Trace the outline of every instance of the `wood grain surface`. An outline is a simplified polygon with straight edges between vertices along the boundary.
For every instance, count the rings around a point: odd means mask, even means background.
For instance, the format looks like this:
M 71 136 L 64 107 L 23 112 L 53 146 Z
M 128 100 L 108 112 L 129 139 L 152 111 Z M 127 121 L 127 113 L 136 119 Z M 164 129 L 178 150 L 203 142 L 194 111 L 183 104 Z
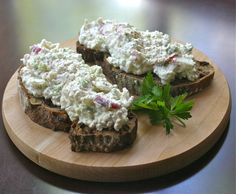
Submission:
M 200 51 L 194 50 L 195 57 L 199 60 L 204 60 L 210 62 L 215 68 L 215 76 L 210 86 L 205 90 L 191 97 L 195 102 L 192 112 L 192 118 L 186 122 L 187 128 L 176 125 L 172 133 L 167 136 L 161 126 L 152 126 L 149 122 L 146 116 L 139 115 L 138 130 L 138 135 L 132 147 L 113 153 L 75 153 L 70 150 L 70 142 L 67 133 L 61 132 L 55 132 L 49 129 L 41 127 L 30 120 L 24 113 L 20 105 L 17 92 L 16 81 L 16 72 L 9 81 L 3 97 L 2 111 L 3 119 L 8 135 L 21 152 L 34 162 L 42 167 L 59 174 L 81 180 L 114 182 L 139 180 L 162 175 L 182 168 L 196 160 L 209 150 L 221 136 L 226 126 L 229 119 L 231 103 L 228 85 L 222 72 Z M 74 39 L 62 44 L 75 49 L 75 41 Z

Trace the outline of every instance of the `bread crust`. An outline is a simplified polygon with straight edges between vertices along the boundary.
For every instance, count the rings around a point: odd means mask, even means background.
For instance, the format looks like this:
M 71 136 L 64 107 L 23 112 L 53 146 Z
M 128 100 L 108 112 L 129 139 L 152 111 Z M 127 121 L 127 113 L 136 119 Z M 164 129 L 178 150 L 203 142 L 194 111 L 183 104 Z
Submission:
M 88 49 L 77 40 L 76 46 L 77 44 L 77 52 L 82 54 L 83 59 L 91 64 L 97 64 L 101 66 L 103 70 L 103 72 L 106 76 L 113 84 L 117 84 L 120 89 L 124 87 L 128 89 L 131 94 L 136 96 L 140 95 L 140 86 L 142 82 L 146 75 L 136 75 L 125 72 L 109 64 L 106 58 L 110 54 L 101 52 L 93 49 Z M 172 88 L 171 94 L 175 96 L 186 92 L 189 96 L 196 93 L 200 92 L 210 84 L 214 76 L 214 67 L 207 62 L 203 61 L 196 61 L 196 66 L 199 77 L 196 81 L 190 81 L 186 79 L 177 79 L 171 82 Z M 154 73 L 153 75 L 156 83 L 159 85 L 161 84 L 160 79 Z
M 78 124 L 78 122 L 74 122 L 72 125 L 72 129 L 70 130 L 69 137 L 71 141 L 71 147 L 72 151 L 79 152 L 89 151 L 98 152 L 111 152 L 123 149 L 133 144 L 134 140 L 136 139 L 137 133 L 137 116 L 132 113 L 129 113 L 129 117 L 128 115 L 129 120 L 127 124 L 122 127 L 122 130 L 116 131 L 112 128 L 104 129 L 101 131 L 99 131 L 94 128 L 90 128 L 82 124 Z
M 72 123 L 66 111 L 60 109 L 60 108 L 53 105 L 50 100 L 47 100 L 43 98 L 37 98 L 31 95 L 27 90 L 23 84 L 20 74 L 20 72 L 23 66 L 21 66 L 18 71 L 18 91 L 20 102 L 23 108 L 24 112 L 28 115 L 31 120 L 40 125 L 47 128 L 52 129 L 56 131 L 63 131 L 68 132 L 70 129 Z

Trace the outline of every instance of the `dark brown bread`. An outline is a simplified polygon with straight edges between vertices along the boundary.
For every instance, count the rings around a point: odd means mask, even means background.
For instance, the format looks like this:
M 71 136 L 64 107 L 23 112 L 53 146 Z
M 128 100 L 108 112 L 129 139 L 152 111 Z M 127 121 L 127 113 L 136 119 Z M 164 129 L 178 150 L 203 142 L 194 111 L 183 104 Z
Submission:
M 40 125 L 54 130 L 57 131 L 63 131 L 67 132 L 70 130 L 72 122 L 70 121 L 69 117 L 65 111 L 60 109 L 60 108 L 53 105 L 50 100 L 46 100 L 43 98 L 36 98 L 30 94 L 24 86 L 21 78 L 20 73 L 22 66 L 21 66 L 18 71 L 18 91 L 20 99 L 21 104 L 25 113 L 29 116 L 31 120 Z
M 105 52 L 98 51 L 94 49 L 87 48 L 78 41 L 76 43 L 76 49 L 77 53 L 81 53 L 82 55 L 82 57 L 86 63 L 90 63 L 94 64 L 97 61 L 103 61 L 103 60 L 105 56 L 109 56 L 109 53 Z
M 176 96 L 185 92 L 187 92 L 189 96 L 190 95 L 194 94 L 202 90 L 208 86 L 213 78 L 214 74 L 214 70 L 213 67 L 206 62 L 201 62 L 197 61 L 197 66 L 196 64 L 198 75 L 199 73 L 199 79 L 193 82 L 186 79 L 176 80 L 171 83 L 172 87 L 172 95 Z M 101 66 L 105 75 L 112 83 L 117 84 L 120 89 L 124 87 L 126 87 L 132 95 L 136 95 L 136 96 L 140 95 L 140 85 L 142 84 L 143 80 L 145 77 L 145 75 L 137 75 L 129 74 L 119 69 L 114 67 L 105 60 L 104 61 L 99 63 Z M 160 80 L 154 73 L 153 76 L 155 80 L 158 85 L 162 85 L 161 84 Z
M 130 113 L 129 114 L 129 120 L 127 124 L 122 127 L 122 130 L 118 131 L 116 131 L 112 128 L 108 129 L 104 129 L 101 131 L 99 131 L 94 128 L 90 128 L 87 126 L 83 124 L 78 124 L 78 122 L 74 122 L 72 125 L 72 129 L 70 130 L 69 137 L 71 141 L 71 149 L 76 152 L 90 151 L 97 152 L 111 152 L 123 149 L 129 146 L 133 143 L 136 138 L 137 132 L 137 118 L 134 114 Z
M 53 105 L 50 100 L 46 100 L 43 98 L 37 98 L 31 95 L 24 86 L 21 78 L 20 73 L 22 66 L 18 69 L 18 91 L 21 103 L 25 113 L 28 115 L 31 120 L 40 125 L 57 131 L 62 131 L 69 132 L 69 137 L 71 141 L 71 147 L 72 151 L 78 152 L 85 151 L 106 152 L 110 152 L 118 150 L 123 149 L 131 145 L 134 141 L 136 137 L 137 131 L 137 116 L 132 113 L 129 113 L 129 121 L 119 132 L 114 130 L 113 128 L 108 129 L 104 129 L 100 131 L 88 127 L 83 124 L 79 124 L 78 121 L 71 122 L 67 113 L 59 108 Z
M 136 95 L 136 96 L 140 95 L 140 86 L 145 76 L 146 75 L 136 75 L 127 73 L 113 66 L 107 62 L 106 58 L 110 54 L 100 52 L 93 49 L 88 49 L 77 41 L 77 52 L 82 54 L 85 61 L 93 64 L 97 64 L 101 66 L 105 75 L 112 83 L 117 84 L 120 89 L 126 87 L 132 95 Z M 193 82 L 186 79 L 176 79 L 171 83 L 172 87 L 172 95 L 177 95 L 186 92 L 190 95 L 197 93 L 207 87 L 211 82 L 214 76 L 214 68 L 207 62 L 202 61 L 197 61 L 197 66 L 196 64 L 197 71 L 199 75 L 199 79 Z M 157 84 L 161 84 L 160 80 L 157 75 L 153 75 L 155 80 Z

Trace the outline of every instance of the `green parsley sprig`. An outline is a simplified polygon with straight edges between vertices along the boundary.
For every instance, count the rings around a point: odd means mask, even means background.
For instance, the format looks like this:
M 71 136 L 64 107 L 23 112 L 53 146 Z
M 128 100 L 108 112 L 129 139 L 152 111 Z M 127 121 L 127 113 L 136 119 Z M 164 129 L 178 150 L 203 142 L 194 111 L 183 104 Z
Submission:
M 190 110 L 191 110 L 193 105 L 193 101 L 186 101 L 187 94 L 182 94 L 178 96 L 174 97 L 171 94 L 171 88 L 170 84 L 165 84 L 167 85 L 160 86 L 156 84 L 151 73 L 148 73 L 143 82 L 141 86 L 141 96 L 134 100 L 131 107 L 131 110 L 144 112 L 148 114 L 151 122 L 153 125 L 158 124 L 162 124 L 166 130 L 166 134 L 169 134 L 172 128 L 174 128 L 173 121 L 177 121 L 185 128 L 185 124 L 183 120 L 187 120 L 187 119 L 191 118 Z

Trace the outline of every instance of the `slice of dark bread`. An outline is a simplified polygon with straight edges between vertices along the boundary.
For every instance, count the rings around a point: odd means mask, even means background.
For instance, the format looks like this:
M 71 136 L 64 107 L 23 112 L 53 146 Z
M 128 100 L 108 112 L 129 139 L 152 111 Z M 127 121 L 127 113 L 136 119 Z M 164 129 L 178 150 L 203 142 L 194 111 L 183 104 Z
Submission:
M 23 66 L 21 66 L 18 71 L 18 92 L 21 104 L 25 113 L 28 115 L 31 120 L 40 125 L 44 127 L 52 129 L 56 131 L 63 131 L 67 132 L 70 130 L 71 126 L 72 123 L 67 114 L 66 111 L 62 110 L 58 107 L 54 106 L 50 100 L 47 100 L 43 98 L 37 98 L 33 96 L 28 92 L 23 83 L 20 74 L 20 72 Z
M 112 128 L 108 129 L 104 129 L 100 131 L 88 127 L 83 124 L 79 124 L 77 120 L 72 123 L 67 113 L 59 107 L 54 106 L 51 101 L 43 98 L 37 98 L 33 96 L 28 92 L 23 83 L 20 75 L 21 68 L 24 66 L 21 66 L 18 71 L 18 92 L 21 104 L 25 113 L 28 115 L 31 120 L 40 125 L 44 127 L 52 129 L 56 131 L 62 131 L 69 132 L 69 137 L 71 141 L 71 147 L 72 151 L 78 152 L 85 151 L 106 152 L 110 152 L 118 150 L 123 149 L 131 145 L 134 141 L 136 137 L 137 131 L 137 116 L 130 112 L 128 117 L 129 119 L 128 123 L 122 127 L 121 131 L 116 131 Z
M 183 93 L 186 92 L 190 95 L 194 94 L 202 90 L 208 86 L 213 78 L 214 74 L 214 70 L 213 68 L 209 63 L 205 62 L 201 62 L 197 61 L 197 66 L 196 64 L 197 71 L 199 74 L 199 79 L 193 82 L 186 79 L 182 79 L 176 80 L 171 83 L 172 87 L 170 88 L 172 89 L 171 93 L 175 96 Z M 127 73 L 119 69 L 114 67 L 110 64 L 104 58 L 104 61 L 99 63 L 102 67 L 103 71 L 106 76 L 112 83 L 117 84 L 120 89 L 124 87 L 126 87 L 132 95 L 136 95 L 136 96 L 140 95 L 140 85 L 142 84 L 143 80 L 145 77 L 145 75 L 136 75 Z M 158 85 L 161 85 L 160 79 L 154 73 L 153 76 L 155 80 Z
M 109 56 L 109 53 L 100 51 L 94 49 L 86 48 L 82 43 L 81 45 L 79 41 L 77 41 L 76 44 L 76 49 L 77 53 L 83 54 L 82 55 L 83 60 L 87 63 L 95 64 L 96 61 L 103 61 L 103 59 L 107 56 Z
M 77 41 L 76 46 L 77 44 L 77 52 L 82 54 L 83 59 L 91 64 L 97 64 L 101 66 L 105 75 L 112 83 L 117 84 L 120 89 L 126 87 L 132 95 L 136 95 L 136 96 L 140 95 L 140 86 L 145 76 L 146 75 L 136 75 L 125 72 L 113 66 L 107 62 L 106 58 L 110 54 L 101 52 L 93 49 L 89 49 L 84 46 Z M 171 83 L 172 87 L 172 95 L 178 95 L 186 92 L 190 95 L 197 93 L 205 88 L 209 85 L 212 80 L 214 76 L 214 68 L 208 62 L 202 61 L 196 61 L 196 66 L 199 77 L 196 81 L 190 81 L 186 79 L 176 79 Z M 154 73 L 153 75 L 155 80 L 157 84 L 161 84 L 160 79 Z
M 78 122 L 74 122 L 72 125 L 72 129 L 70 130 L 69 137 L 71 141 L 71 147 L 72 151 L 79 152 L 87 151 L 100 152 L 111 152 L 123 149 L 129 146 L 133 143 L 136 138 L 137 134 L 137 118 L 135 114 L 129 113 L 129 117 L 128 115 L 129 120 L 127 124 L 122 127 L 122 130 L 116 131 L 112 128 L 108 129 L 104 129 L 101 131 L 99 131 L 94 128 L 90 128 L 87 126 L 83 124 L 78 124 Z

